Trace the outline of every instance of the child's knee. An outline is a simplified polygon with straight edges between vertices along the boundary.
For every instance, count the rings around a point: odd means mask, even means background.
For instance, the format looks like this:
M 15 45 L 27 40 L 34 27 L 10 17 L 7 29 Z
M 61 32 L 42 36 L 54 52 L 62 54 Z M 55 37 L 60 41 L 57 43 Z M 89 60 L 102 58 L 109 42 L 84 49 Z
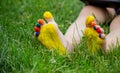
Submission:
M 87 16 L 90 15 L 96 15 L 94 16 L 98 19 L 96 20 L 100 20 L 98 21 L 102 23 L 105 22 L 106 18 L 108 18 L 108 13 L 106 9 L 104 8 L 99 7 L 90 5 L 88 5 L 84 7 L 83 10 L 83 14 L 86 14 Z

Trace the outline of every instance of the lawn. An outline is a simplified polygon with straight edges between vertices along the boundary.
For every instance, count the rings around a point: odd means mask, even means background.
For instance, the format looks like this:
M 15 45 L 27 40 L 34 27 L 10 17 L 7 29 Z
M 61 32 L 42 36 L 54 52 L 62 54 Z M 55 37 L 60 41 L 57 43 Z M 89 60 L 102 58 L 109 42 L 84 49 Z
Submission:
M 34 31 L 33 29 L 36 23 L 38 18 L 43 18 L 43 12 L 47 11 L 51 11 L 53 14 L 56 21 L 57 22 L 60 29 L 64 34 L 70 25 L 76 18 L 84 5 L 80 0 L 1 0 L 0 3 L 0 73 L 120 73 L 120 47 L 117 48 L 111 52 L 106 53 L 102 52 L 93 55 L 87 51 L 86 45 L 83 38 L 82 43 L 76 47 L 74 52 L 66 56 L 60 56 L 57 54 L 48 50 L 46 47 L 42 46 L 39 42 L 34 36 Z M 107 24 L 102 26 L 104 28 L 106 33 L 108 32 Z

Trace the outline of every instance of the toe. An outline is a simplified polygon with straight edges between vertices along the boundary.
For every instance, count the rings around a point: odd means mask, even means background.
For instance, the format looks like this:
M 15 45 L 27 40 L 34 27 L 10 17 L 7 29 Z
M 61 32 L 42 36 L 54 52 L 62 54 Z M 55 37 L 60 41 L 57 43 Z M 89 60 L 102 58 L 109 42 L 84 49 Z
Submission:
M 40 33 L 41 28 L 44 24 L 45 26 L 45 21 L 42 19 L 38 19 L 36 26 L 34 28 L 34 32 L 35 30 L 34 35 L 34 36 L 38 37 Z

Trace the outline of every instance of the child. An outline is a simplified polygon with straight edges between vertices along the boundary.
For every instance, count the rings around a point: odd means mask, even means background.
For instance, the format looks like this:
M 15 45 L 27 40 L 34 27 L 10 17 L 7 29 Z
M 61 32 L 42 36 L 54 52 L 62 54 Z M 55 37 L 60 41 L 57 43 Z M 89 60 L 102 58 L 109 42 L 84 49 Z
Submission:
M 65 34 L 65 35 L 62 34 L 59 29 L 56 22 L 54 20 L 53 16 L 48 12 L 44 14 L 44 17 L 48 23 L 47 22 L 47 26 L 56 26 L 48 29 L 51 30 L 56 29 L 53 31 L 58 31 L 53 33 L 56 33 L 57 33 L 58 36 L 56 36 L 56 34 L 55 35 L 51 35 L 51 32 L 46 31 L 45 30 L 43 34 L 45 34 L 47 32 L 48 35 L 49 33 L 49 36 L 47 35 L 39 37 L 38 35 L 38 37 L 39 41 L 44 45 L 49 48 L 58 48 L 60 43 L 61 44 L 63 45 L 61 45 L 64 50 L 66 47 L 66 51 L 71 52 L 73 51 L 76 46 L 76 45 L 80 44 L 82 36 L 83 36 L 83 32 L 81 31 L 84 31 L 86 27 L 85 24 L 85 23 L 87 16 L 92 15 L 94 14 L 96 18 L 101 24 L 105 22 L 105 21 L 109 21 L 112 20 L 112 22 L 110 24 L 110 32 L 106 37 L 104 40 L 105 40 L 104 45 L 103 43 L 103 48 L 107 51 L 111 49 L 115 46 L 117 46 L 117 44 L 120 44 L 120 15 L 116 15 L 116 13 L 114 9 L 112 8 L 104 8 L 97 6 L 90 5 L 86 5 L 81 11 L 79 15 L 75 21 L 71 25 L 68 29 L 66 33 Z M 52 41 L 53 44 L 54 42 L 54 46 L 49 44 L 51 43 L 50 42 L 46 42 L 45 44 L 44 40 L 51 41 Z M 40 39 L 44 37 L 48 37 L 48 38 L 40 40 Z M 58 37 L 57 39 L 58 39 L 57 41 L 54 37 Z M 48 15 L 50 15 L 50 17 L 45 17 Z M 40 35 L 42 35 L 42 32 L 40 32 Z M 43 28 L 47 28 L 45 27 L 40 27 Z M 54 25 L 49 25 L 52 24 Z M 57 42 L 58 44 L 56 44 Z M 59 43 L 58 42 L 59 40 Z M 47 45 L 48 44 L 50 45 Z
M 83 35 L 81 31 L 82 29 L 84 32 L 85 27 L 86 29 L 85 23 L 86 17 L 90 15 L 93 15 L 94 14 L 99 22 L 102 24 L 103 23 L 106 21 L 108 21 L 112 19 L 112 21 L 110 25 L 110 33 L 106 36 L 105 43 L 103 45 L 105 50 L 110 50 L 110 49 L 114 47 L 112 46 L 117 46 L 117 44 L 120 44 L 120 15 L 116 15 L 115 10 L 112 8 L 103 8 L 98 6 L 86 5 L 82 10 L 79 15 L 78 17 L 72 25 L 70 26 L 65 35 L 65 37 L 67 37 L 66 39 L 73 44 L 75 44 L 75 42 L 76 41 L 76 43 L 79 44 L 80 42 L 80 40 Z M 74 40 L 72 40 L 73 36 L 75 40 L 74 42 Z M 79 27 L 79 29 L 76 28 Z M 80 38 L 79 36 L 80 34 Z

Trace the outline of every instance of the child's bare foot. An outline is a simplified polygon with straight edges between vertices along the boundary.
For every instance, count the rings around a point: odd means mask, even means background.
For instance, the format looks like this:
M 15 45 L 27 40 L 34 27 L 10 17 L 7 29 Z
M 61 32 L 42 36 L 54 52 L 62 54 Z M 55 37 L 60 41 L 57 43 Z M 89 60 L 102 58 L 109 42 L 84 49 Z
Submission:
M 64 37 L 60 31 L 56 22 L 55 22 L 53 17 L 51 13 L 49 12 L 45 12 L 44 15 L 45 20 L 49 23 L 45 24 L 45 21 L 41 20 L 38 20 L 38 23 L 40 23 L 36 25 L 35 30 L 36 31 L 35 34 L 40 42 L 45 46 L 51 50 L 56 50 L 61 56 L 61 54 L 65 54 L 67 50 L 66 48 L 67 44 L 67 43 Z M 40 24 L 42 25 L 39 25 Z
M 106 42 L 104 46 L 106 52 L 112 50 L 112 48 L 114 48 L 120 46 L 120 29 L 112 31 L 106 36 L 106 41 L 105 39 Z
M 93 52 L 91 53 L 94 53 L 103 46 L 102 45 L 102 44 L 105 38 L 104 30 L 98 25 L 97 24 L 96 22 L 95 24 L 95 18 L 92 16 L 88 16 L 86 20 L 86 24 L 85 35 L 87 41 L 87 45 L 89 50 Z

